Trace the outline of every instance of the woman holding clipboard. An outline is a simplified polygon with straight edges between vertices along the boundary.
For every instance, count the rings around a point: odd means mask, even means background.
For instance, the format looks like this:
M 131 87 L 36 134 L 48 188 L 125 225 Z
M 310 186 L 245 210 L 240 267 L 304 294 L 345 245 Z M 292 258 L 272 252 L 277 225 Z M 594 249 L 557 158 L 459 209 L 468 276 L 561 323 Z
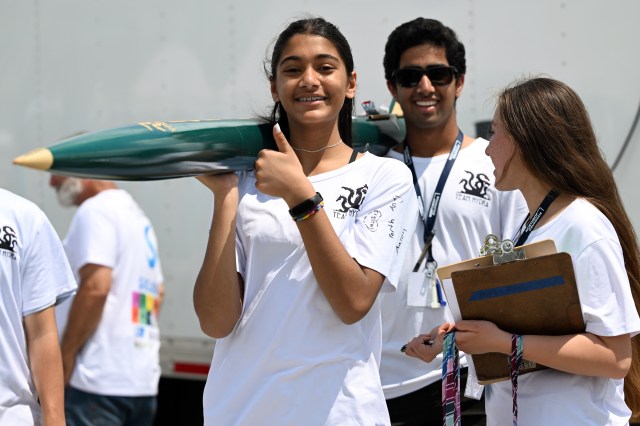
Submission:
M 525 359 L 551 368 L 519 376 L 513 374 L 519 367 L 512 367 L 512 381 L 494 383 L 486 387 L 486 411 L 488 425 L 502 425 L 519 422 L 524 425 L 627 425 L 631 416 L 640 416 L 640 365 L 637 334 L 640 330 L 638 303 L 640 299 L 640 257 L 635 233 L 624 209 L 612 174 L 599 149 L 587 111 L 577 94 L 564 83 L 548 78 L 535 78 L 515 83 L 500 93 L 491 128 L 491 139 L 486 151 L 495 166 L 496 188 L 500 190 L 520 189 L 531 211 L 515 241 L 517 246 L 547 239 L 554 240 L 558 251 L 571 254 L 586 329 L 584 333 L 563 336 L 519 335 L 500 329 L 491 322 L 463 320 L 450 327 L 455 333 L 455 346 L 469 354 L 496 352 L 511 355 L 511 361 Z

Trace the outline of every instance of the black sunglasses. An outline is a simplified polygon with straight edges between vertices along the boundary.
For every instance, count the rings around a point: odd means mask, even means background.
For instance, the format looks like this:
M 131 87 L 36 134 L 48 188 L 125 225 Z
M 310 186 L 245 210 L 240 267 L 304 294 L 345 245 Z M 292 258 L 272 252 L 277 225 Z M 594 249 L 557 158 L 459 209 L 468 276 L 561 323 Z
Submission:
M 436 65 L 425 68 L 411 67 L 401 68 L 393 72 L 392 76 L 399 85 L 403 87 L 416 87 L 425 74 L 433 86 L 445 86 L 450 84 L 458 72 L 455 66 Z

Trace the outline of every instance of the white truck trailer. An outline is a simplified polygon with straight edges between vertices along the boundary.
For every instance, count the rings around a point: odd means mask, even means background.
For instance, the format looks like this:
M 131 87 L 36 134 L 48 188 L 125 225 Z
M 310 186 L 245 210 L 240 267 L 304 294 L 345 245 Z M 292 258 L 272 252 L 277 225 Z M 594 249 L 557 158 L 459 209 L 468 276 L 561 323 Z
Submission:
M 14 166 L 9 162 L 18 155 L 38 147 L 50 145 L 71 134 L 150 121 L 250 118 L 263 113 L 272 102 L 262 65 L 271 40 L 292 20 L 308 14 L 322 16 L 339 26 L 351 43 L 358 75 L 357 101 L 373 100 L 379 106 L 390 103 L 381 63 L 387 35 L 399 24 L 419 16 L 437 18 L 455 30 L 466 47 L 468 68 L 463 93 L 457 104 L 460 127 L 469 134 L 476 133 L 476 123 L 492 119 L 493 94 L 518 76 L 544 74 L 565 81 L 581 95 L 591 114 L 604 153 L 612 166 L 628 211 L 637 230 L 640 225 L 640 198 L 636 189 L 640 178 L 640 132 L 635 128 L 640 100 L 640 56 L 638 52 L 640 3 L 635 0 L 543 0 L 532 2 L 506 0 L 408 0 L 400 2 L 277 0 L 267 2 L 244 0 L 114 0 L 107 2 L 84 0 L 0 0 L 0 157 L 3 162 L 0 174 L 0 185 L 38 203 L 49 216 L 61 236 L 65 234 L 73 211 L 58 207 L 53 190 L 48 187 L 48 174 Z M 206 245 L 212 203 L 210 192 L 192 178 L 161 181 L 122 183 L 146 210 L 157 230 L 166 283 L 166 300 L 160 316 L 162 343 L 161 356 L 164 382 L 172 384 L 162 387 L 160 412 L 166 422 L 172 412 L 189 424 L 189 415 L 201 412 L 199 397 L 215 344 L 200 331 L 192 305 L 192 289 Z M 173 389 L 171 410 L 162 405 L 163 390 Z

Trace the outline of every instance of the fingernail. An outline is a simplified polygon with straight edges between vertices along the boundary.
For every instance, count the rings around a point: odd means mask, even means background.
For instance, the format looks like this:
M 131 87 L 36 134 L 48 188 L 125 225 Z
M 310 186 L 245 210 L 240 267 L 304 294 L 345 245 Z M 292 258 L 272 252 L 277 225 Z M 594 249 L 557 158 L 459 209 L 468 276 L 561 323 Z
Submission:
M 280 128 L 279 123 L 276 123 L 274 127 L 277 133 L 281 133 L 281 129 Z

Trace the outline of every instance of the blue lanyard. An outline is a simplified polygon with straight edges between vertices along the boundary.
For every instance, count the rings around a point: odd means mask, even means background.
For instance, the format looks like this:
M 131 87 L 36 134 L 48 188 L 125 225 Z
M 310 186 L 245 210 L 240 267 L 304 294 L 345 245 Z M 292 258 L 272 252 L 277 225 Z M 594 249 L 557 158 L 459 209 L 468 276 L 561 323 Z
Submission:
M 516 242 L 515 246 L 518 247 L 523 245 L 538 222 L 546 212 L 551 204 L 557 197 L 559 194 L 558 192 L 552 189 L 546 196 L 535 212 L 534 215 L 528 223 L 527 222 L 530 216 L 528 214 L 524 221 L 520 227 L 521 231 L 526 223 L 526 226 Z
M 428 261 L 434 261 L 431 251 L 431 243 L 435 233 L 434 227 L 439 204 L 445 184 L 459 153 L 464 136 L 460 129 L 458 135 L 452 147 L 443 170 L 440 176 L 432 199 L 428 210 L 425 215 L 423 198 L 418 181 L 418 177 L 414 167 L 410 150 L 408 143 L 404 140 L 404 161 L 411 171 L 415 190 L 418 198 L 419 210 L 421 217 L 424 222 L 424 244 L 423 252 L 418 260 L 417 266 L 418 268 L 428 250 Z

